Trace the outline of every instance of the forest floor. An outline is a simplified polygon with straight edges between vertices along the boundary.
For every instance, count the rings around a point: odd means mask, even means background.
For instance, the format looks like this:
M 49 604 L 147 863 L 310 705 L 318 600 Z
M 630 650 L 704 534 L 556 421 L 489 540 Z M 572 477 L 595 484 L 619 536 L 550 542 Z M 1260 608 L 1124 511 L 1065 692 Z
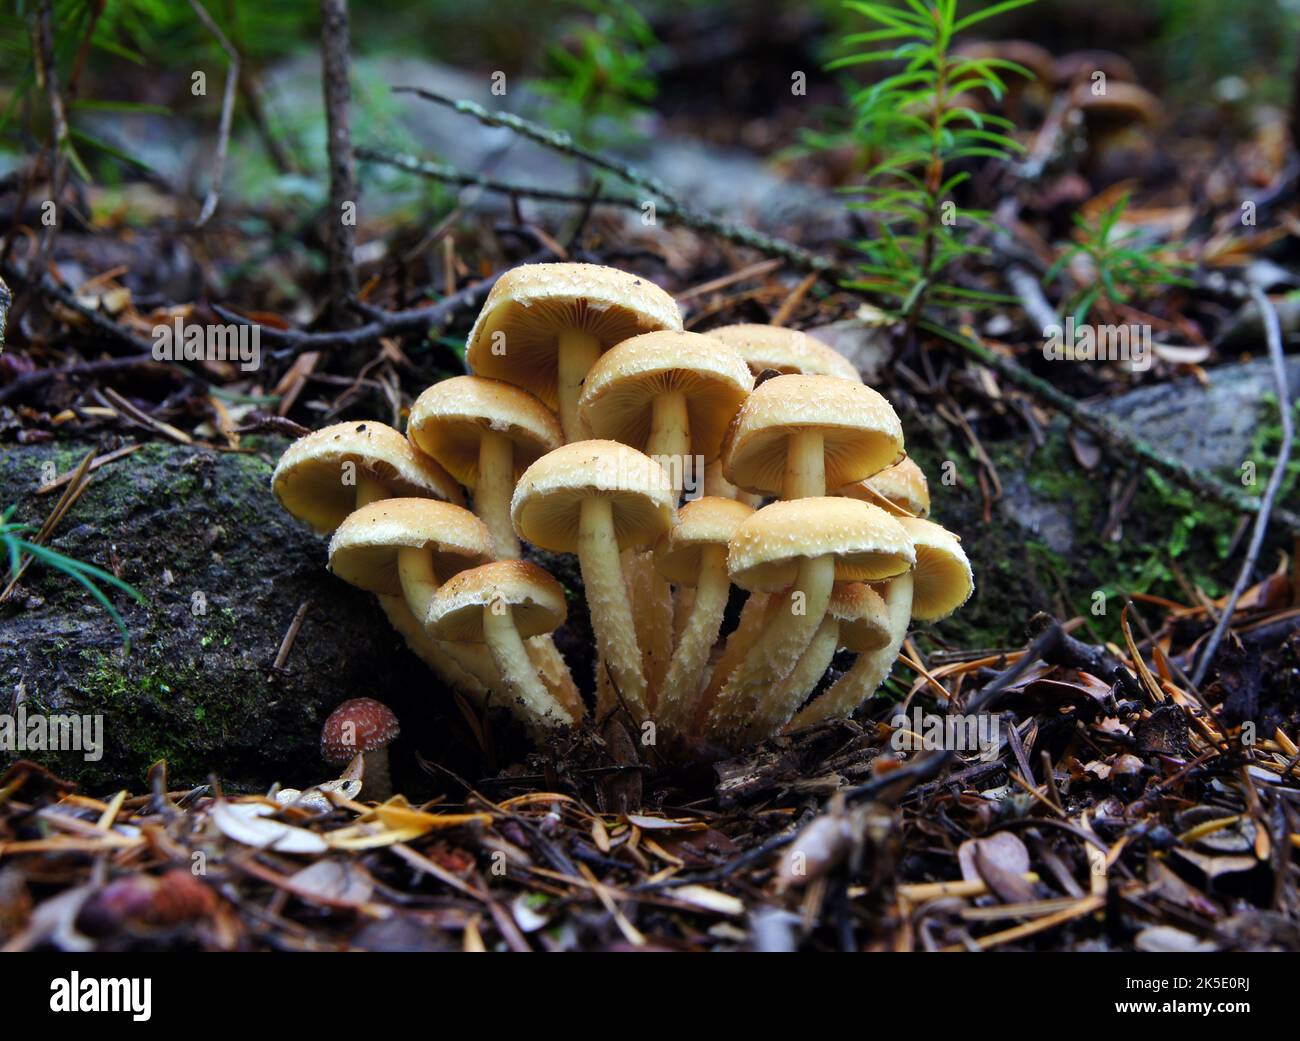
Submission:
M 935 513 L 970 545 L 979 593 L 968 616 L 915 631 L 888 689 L 859 717 L 780 737 L 740 755 L 702 754 L 693 766 L 585 726 L 546 751 L 443 705 L 447 758 L 414 739 L 404 760 L 411 793 L 377 805 L 355 802 L 340 785 L 306 806 L 259 793 L 272 754 L 292 763 L 278 779 L 308 786 L 321 769 L 303 766 L 320 705 L 340 696 L 316 650 L 359 622 L 345 599 L 304 628 L 296 672 L 258 671 L 245 687 L 235 660 L 210 659 L 216 685 L 261 699 L 310 689 L 320 699 L 277 739 L 208 719 L 197 754 L 156 721 L 137 758 L 74 785 L 52 762 L 10 755 L 0 781 L 0 944 L 6 949 L 928 949 L 1173 950 L 1300 949 L 1300 747 L 1300 582 L 1294 464 L 1273 499 L 1259 494 L 1284 444 L 1273 365 L 1300 326 L 1295 302 L 1296 168 L 1265 131 L 1238 150 L 1209 152 L 1195 133 L 1136 138 L 1136 149 L 1104 153 L 1051 104 L 1026 144 L 1041 161 L 1031 177 L 977 186 L 1015 234 L 971 280 L 982 287 L 1023 268 L 1019 305 L 951 322 L 949 336 L 913 335 L 887 320 L 849 280 L 853 253 L 796 214 L 737 214 L 704 227 L 667 205 L 653 227 L 586 178 L 589 198 L 557 207 L 518 190 L 488 215 L 467 204 L 432 228 L 387 220 L 362 229 L 360 295 L 347 307 L 330 297 L 313 265 L 320 245 L 310 219 L 250 208 L 262 231 L 250 237 L 232 220 L 198 230 L 179 221 L 167 192 L 143 183 L 130 199 L 91 192 L 78 200 L 88 218 L 45 244 L 38 235 L 41 161 L 3 187 L 18 228 L 3 252 L 9 349 L 0 355 L 0 431 L 20 519 L 41 530 L 39 539 L 133 581 L 143 578 L 140 547 L 162 527 L 246 507 L 247 544 L 217 546 L 226 582 L 246 581 L 254 552 L 324 552 L 310 538 L 258 526 L 273 504 L 264 480 L 284 439 L 338 418 L 377 417 L 397 425 L 414 394 L 463 366 L 463 335 L 496 275 L 521 261 L 575 260 L 624 266 L 670 289 L 695 330 L 748 320 L 822 331 L 906 417 L 909 450 L 932 475 L 952 462 L 960 479 L 936 487 Z M 1045 362 L 1035 309 L 1058 307 L 1040 287 L 1077 202 L 1094 218 L 1131 192 L 1125 223 L 1139 235 L 1176 236 L 1197 262 L 1194 279 L 1148 303 L 1116 303 L 1111 317 L 1153 324 L 1167 341 L 1149 372 Z M 1248 398 L 1260 409 L 1237 453 L 1189 465 L 1181 437 L 1146 440 L 1105 408 L 1132 393 L 1192 385 L 1176 409 L 1190 445 L 1202 424 L 1241 415 L 1229 401 L 1198 417 L 1199 394 L 1254 361 Z M 261 323 L 264 367 L 252 377 L 232 363 L 158 364 L 149 330 L 176 319 Z M 95 625 L 99 649 L 117 639 L 107 616 L 77 617 L 38 569 L 3 594 L 4 625 L 39 623 L 43 653 Z M 943 715 L 987 713 L 1001 730 L 997 755 L 917 747 L 890 722 L 903 709 L 916 734 Z M 205 473 L 173 503 L 137 480 L 110 540 L 82 512 L 139 453 L 172 483 Z M 177 665 L 144 606 L 122 605 L 143 662 L 120 686 L 156 699 L 147 668 Z M 1259 195 L 1266 229 L 1233 223 L 1242 193 Z M 262 504 L 214 494 L 245 471 Z M 1256 557 L 1242 569 L 1256 516 L 1271 520 Z M 106 659 L 79 655 L 67 667 L 84 679 Z M 0 657 L 19 688 L 30 662 Z M 805 157 L 778 171 L 811 184 Z M 282 647 L 286 616 L 258 639 Z M 1237 478 L 1247 463 L 1260 474 L 1248 495 Z M 673 132 L 706 136 L 687 114 Z M 173 620 L 186 606 L 178 590 L 165 605 Z M 211 543 L 185 569 L 211 566 Z M 101 787 L 131 774 L 130 792 Z M 308 563 L 327 598 L 332 580 Z

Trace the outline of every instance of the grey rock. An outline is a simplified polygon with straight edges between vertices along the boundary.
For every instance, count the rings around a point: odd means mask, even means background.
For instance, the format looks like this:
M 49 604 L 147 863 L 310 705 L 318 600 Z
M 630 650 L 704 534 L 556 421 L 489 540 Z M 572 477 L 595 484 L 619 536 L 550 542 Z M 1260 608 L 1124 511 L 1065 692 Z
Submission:
M 156 758 L 168 759 L 173 787 L 205 782 L 211 773 L 232 789 L 263 789 L 276 781 L 302 788 L 336 776 L 319 758 L 319 729 L 326 715 L 347 697 L 372 696 L 395 708 L 404 732 L 394 750 L 394 771 L 418 776 L 412 752 L 454 763 L 458 747 L 472 746 L 447 691 L 400 642 L 373 598 L 327 574 L 325 542 L 284 514 L 269 491 L 270 462 L 262 457 L 155 444 L 99 470 L 50 543 L 58 551 L 116 572 L 145 596 L 141 605 L 109 589 L 127 623 L 134 645 L 127 655 L 111 618 L 71 579 L 44 566 L 32 565 L 14 596 L 0 608 L 0 713 L 13 713 L 20 688 L 27 712 L 102 714 L 106 751 L 97 762 L 74 753 L 0 751 L 0 771 L 17 757 L 35 758 L 92 792 L 144 788 L 146 770 Z M 66 474 L 90 446 L 6 447 L 0 455 L 0 504 L 18 504 L 17 519 L 40 524 L 56 497 L 33 495 L 48 462 Z M 283 672 L 272 668 L 281 641 L 300 603 L 312 603 Z

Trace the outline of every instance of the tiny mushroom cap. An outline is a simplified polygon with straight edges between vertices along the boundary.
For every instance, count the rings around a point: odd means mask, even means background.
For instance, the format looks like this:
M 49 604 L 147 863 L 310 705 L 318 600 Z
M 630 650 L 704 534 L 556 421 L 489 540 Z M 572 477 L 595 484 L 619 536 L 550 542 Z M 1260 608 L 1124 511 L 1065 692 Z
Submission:
M 653 452 L 654 404 L 657 398 L 680 393 L 688 419 L 690 454 L 703 456 L 705 463 L 717 459 L 728 425 L 753 388 L 753 377 L 740 354 L 708 337 L 691 332 L 661 331 L 634 336 L 605 352 L 588 373 L 579 403 L 581 414 L 595 435 Z
M 911 540 L 899 521 L 880 508 L 854 499 L 831 497 L 811 497 L 772 503 L 760 509 L 740 525 L 729 544 L 728 567 L 733 583 L 752 592 L 777 592 L 792 586 L 802 560 L 830 555 L 835 559 L 835 580 L 843 582 L 875 581 L 890 578 L 909 570 L 916 560 Z
M 911 516 L 924 517 L 929 514 L 931 505 L 927 479 L 917 464 L 908 458 L 895 465 L 885 469 L 863 481 L 851 483 L 841 488 L 837 494 L 874 503 L 897 516 Z
M 954 53 L 964 58 L 980 61 L 993 60 L 1012 63 L 1031 73 L 1034 79 L 1050 88 L 1056 80 L 1056 60 L 1050 52 L 1036 43 L 1021 39 L 1007 39 L 991 41 L 969 41 L 954 48 Z M 1025 75 L 1021 70 L 1000 66 L 995 71 L 1004 81 L 1014 75 L 1018 81 Z M 1014 87 L 1016 80 L 1011 80 L 1008 85 Z
M 708 546 L 726 546 L 741 524 L 754 514 L 754 510 L 747 505 L 730 499 L 712 496 L 707 496 L 688 502 L 679 509 L 676 524 L 660 538 L 655 550 L 655 565 L 660 574 L 671 582 L 684 586 L 695 586 L 701 574 L 703 551 Z
M 378 501 L 355 511 L 336 530 L 329 546 L 330 569 L 339 577 L 357 587 L 381 594 L 402 594 L 398 558 L 402 549 L 426 549 L 433 553 L 433 569 L 440 579 L 491 560 L 492 542 L 486 525 L 463 507 L 426 499 L 398 498 Z
M 723 341 L 736 349 L 756 377 L 765 371 L 775 371 L 782 374 L 827 375 L 861 382 L 861 376 L 850 361 L 837 351 L 807 333 L 783 327 L 755 324 L 737 324 L 708 330 L 706 335 Z
M 471 489 L 476 487 L 479 474 L 480 443 L 485 433 L 501 434 L 511 442 L 514 450 L 515 476 L 538 457 L 560 446 L 563 439 L 558 419 L 535 396 L 508 383 L 474 376 L 458 376 L 432 385 L 420 394 L 412 407 L 406 434 L 417 449 L 438 462 L 460 483 Z
M 525 639 L 554 631 L 566 621 L 567 609 L 563 587 L 553 576 L 539 566 L 526 561 L 509 560 L 490 563 L 458 573 L 441 587 L 431 603 L 426 625 L 437 638 L 457 642 L 481 643 L 485 641 L 483 609 L 499 603 L 509 606 L 520 638 Z
M 932 521 L 916 518 L 900 518 L 899 522 L 908 534 L 915 548 L 916 560 L 912 606 L 912 617 L 924 621 L 938 620 L 950 614 L 968 600 L 974 588 L 971 566 L 957 536 Z
M 829 613 L 839 622 L 839 645 L 854 652 L 865 653 L 881 649 L 888 644 L 891 633 L 887 606 L 881 595 L 865 583 L 840 583 L 835 586 L 828 608 Z
M 903 458 L 903 433 L 901 423 L 891 404 L 876 391 L 862 384 L 826 376 L 783 375 L 767 380 L 756 387 L 734 420 L 723 448 L 722 457 L 725 477 L 739 488 L 762 494 L 781 494 L 792 434 L 816 434 L 822 437 L 826 488 L 835 488 L 871 476 Z
M 324 724 L 321 737 L 322 756 L 330 765 L 344 765 L 358 755 L 384 749 L 399 735 L 399 724 L 396 716 L 387 706 L 373 699 L 363 697 L 346 701 L 333 711 Z
M 601 351 L 640 333 L 663 329 L 682 329 L 681 312 L 674 298 L 648 280 L 613 268 L 588 264 L 559 263 L 522 265 L 504 273 L 494 285 L 468 338 L 467 361 L 474 374 L 505 380 L 533 393 L 552 409 L 559 407 L 558 373 L 559 335 L 566 330 L 577 330 L 595 338 Z
M 323 534 L 332 531 L 357 507 L 357 482 L 344 483 L 350 473 L 358 480 L 367 478 L 382 486 L 387 495 L 439 499 L 458 504 L 464 501 L 458 484 L 435 462 L 417 452 L 399 432 L 381 423 L 368 421 L 334 424 L 300 438 L 287 448 L 277 465 L 272 478 L 273 492 L 287 511 Z M 355 472 L 343 469 L 348 463 L 355 467 Z
M 557 552 L 577 552 L 582 502 L 593 497 L 610 500 L 615 536 L 621 549 L 650 547 L 672 525 L 676 496 L 667 472 L 656 462 L 633 448 L 613 441 L 593 440 L 570 443 L 540 458 L 523 473 L 512 497 L 511 514 L 519 536 L 542 548 Z
M 1107 83 L 1105 94 L 1093 94 L 1091 83 L 1080 83 L 1071 94 L 1072 102 L 1083 115 L 1088 126 L 1103 132 L 1117 131 L 1125 127 L 1136 124 L 1154 125 L 1161 121 L 1163 112 L 1159 100 L 1148 91 L 1134 83 L 1116 81 Z
M 1114 52 L 1103 50 L 1081 50 L 1067 53 L 1054 61 L 1053 76 L 1058 85 L 1068 86 L 1082 79 L 1090 81 L 1093 73 L 1102 72 L 1105 76 L 1108 90 L 1114 81 L 1133 83 L 1138 79 L 1136 68 L 1128 59 Z

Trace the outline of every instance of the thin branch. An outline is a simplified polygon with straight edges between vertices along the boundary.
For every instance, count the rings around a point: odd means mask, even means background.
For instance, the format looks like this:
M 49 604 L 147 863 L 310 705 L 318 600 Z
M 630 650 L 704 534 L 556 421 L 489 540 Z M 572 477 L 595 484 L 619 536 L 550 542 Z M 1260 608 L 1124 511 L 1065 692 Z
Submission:
M 382 336 L 423 331 L 444 329 L 460 312 L 480 306 L 504 269 L 435 303 L 423 307 L 393 312 L 384 312 L 366 308 L 365 313 L 372 319 L 364 325 L 352 329 L 318 332 L 299 330 L 278 330 L 262 325 L 260 336 L 269 343 L 296 352 L 361 346 Z M 244 325 L 254 324 L 245 317 L 217 305 L 211 305 L 214 312 L 226 321 Z M 553 257 L 549 250 L 529 257 L 521 263 L 535 263 Z
M 228 68 L 224 87 L 218 139 L 214 162 L 212 181 L 195 226 L 203 227 L 212 216 L 218 205 L 233 117 L 233 112 L 240 73 L 240 55 L 217 24 L 198 0 L 189 0 L 190 5 L 198 19 L 213 36 L 228 58 Z
M 348 320 L 347 302 L 355 298 L 358 286 L 355 262 L 355 218 L 345 214 L 345 207 L 356 205 L 357 192 L 350 131 L 350 36 L 347 0 L 321 0 L 322 17 L 322 72 L 328 136 L 327 146 L 330 171 L 330 206 L 328 246 L 330 309 L 336 325 Z
M 56 208 L 55 220 L 44 228 L 34 264 L 38 270 L 43 270 L 63 216 L 58 211 L 66 179 L 69 133 L 64 102 L 60 91 L 54 49 L 54 35 L 51 23 L 51 0 L 42 0 L 35 16 L 34 35 L 34 54 L 38 84 L 45 88 L 51 117 L 51 140 L 49 145 L 51 177 L 51 198 Z
M 1282 428 L 1282 440 L 1271 475 L 1256 518 L 1247 552 L 1234 586 L 1215 627 L 1198 660 L 1192 679 L 1193 685 L 1199 687 L 1230 624 L 1239 599 L 1248 585 L 1259 557 L 1275 501 L 1285 477 L 1294 433 L 1279 318 L 1276 309 L 1258 284 L 1254 282 L 1250 287 L 1251 296 L 1263 318 L 1268 349 L 1276 385 Z
M 1116 453 L 1133 457 L 1198 495 L 1241 513 L 1256 514 L 1261 513 L 1261 500 L 1247 495 L 1209 473 L 1166 455 L 1143 440 L 1124 430 L 1109 420 L 1092 412 L 1045 380 L 1029 372 L 1016 363 L 961 335 L 929 322 L 923 322 L 923 328 L 959 347 L 982 363 L 992 368 L 1009 381 L 1058 411 Z M 1300 515 L 1275 507 L 1271 514 L 1293 533 L 1300 533 Z
M 784 239 L 767 235 L 752 228 L 719 219 L 690 208 L 660 181 L 623 162 L 575 144 L 569 134 L 551 130 L 510 113 L 489 110 L 472 101 L 455 99 L 419 88 L 395 87 L 394 92 L 411 93 L 430 101 L 444 105 L 490 126 L 507 129 L 554 151 L 612 173 L 631 185 L 641 188 L 662 200 L 662 205 L 656 203 L 656 216 L 662 215 L 669 220 L 767 254 L 781 257 L 801 270 L 818 272 L 836 285 L 847 286 L 859 277 L 832 259 L 815 253 Z
M 640 202 L 630 197 L 600 196 L 593 199 L 589 193 L 568 192 L 498 180 L 487 175 L 470 172 L 445 164 L 421 159 L 414 156 L 398 153 L 390 153 L 367 147 L 358 147 L 353 152 L 357 159 L 389 166 L 439 182 L 467 187 L 475 187 L 494 193 L 524 197 L 542 201 L 566 203 L 579 206 L 596 205 L 616 206 L 629 209 L 640 209 Z
M 449 107 L 461 114 L 469 115 L 485 125 L 507 129 L 552 150 L 613 173 L 628 183 L 644 189 L 653 194 L 675 209 L 685 209 L 685 204 L 663 182 L 639 171 L 629 164 L 577 144 L 568 133 L 552 130 L 511 113 L 502 111 L 491 111 L 472 101 L 452 98 L 423 88 L 399 86 L 393 88 L 393 93 L 409 93 L 429 101 Z
M 6 328 L 9 309 L 12 302 L 12 294 L 4 280 L 0 277 L 0 356 L 3 356 L 6 340 Z

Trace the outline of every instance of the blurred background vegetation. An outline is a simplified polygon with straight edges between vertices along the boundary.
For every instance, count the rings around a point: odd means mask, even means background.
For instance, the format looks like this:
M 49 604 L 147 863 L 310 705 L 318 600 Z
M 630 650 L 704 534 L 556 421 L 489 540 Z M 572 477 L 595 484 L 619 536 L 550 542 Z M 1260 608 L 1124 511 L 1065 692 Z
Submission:
M 415 4 L 351 4 L 353 48 L 359 59 L 416 58 L 489 74 L 495 70 L 528 87 L 531 107 L 547 112 L 548 122 L 581 130 L 602 116 L 621 133 L 651 132 L 644 115 L 683 123 L 702 136 L 767 152 L 791 143 L 787 124 L 806 126 L 810 112 L 833 117 L 856 70 L 826 71 L 861 18 L 839 0 L 427 0 Z M 1300 0 L 1043 0 L 1027 8 L 1010 12 L 983 26 L 989 36 L 1030 38 L 1055 53 L 1100 48 L 1121 52 L 1134 64 L 1143 85 L 1205 125 L 1221 125 L 1224 105 L 1286 104 L 1300 21 Z M 92 114 L 110 111 L 118 118 L 168 112 L 216 116 L 225 61 L 217 44 L 183 0 L 60 0 L 55 4 L 58 68 L 76 86 L 71 116 L 77 165 L 109 184 L 139 162 L 95 133 Z M 208 0 L 207 8 L 242 56 L 249 83 L 255 83 L 279 62 L 318 51 L 319 5 L 312 0 L 281 0 L 275 3 Z M 44 104 L 31 104 L 34 73 L 27 19 L 32 0 L 8 0 L 0 24 L 0 173 L 43 136 Z M 273 130 L 308 173 L 319 163 L 315 129 L 268 105 Z M 391 126 L 392 103 L 382 86 L 359 79 L 359 138 Z M 795 68 L 808 76 L 808 99 L 792 105 L 788 79 Z M 215 78 L 204 98 L 190 95 L 190 73 L 200 67 Z M 257 116 L 241 103 L 236 119 L 245 122 Z M 233 157 L 236 167 L 256 156 Z

